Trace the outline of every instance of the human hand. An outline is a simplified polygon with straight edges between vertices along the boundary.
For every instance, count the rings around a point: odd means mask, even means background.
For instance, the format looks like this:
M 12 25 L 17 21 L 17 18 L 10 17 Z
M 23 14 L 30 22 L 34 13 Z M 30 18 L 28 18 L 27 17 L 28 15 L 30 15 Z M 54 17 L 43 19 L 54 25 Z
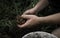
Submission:
M 22 25 L 18 24 L 18 27 L 23 28 L 27 28 L 25 27 L 29 28 L 35 25 L 40 23 L 41 22 L 39 21 L 43 19 L 35 15 L 22 15 L 21 17 L 25 19 L 27 19 L 27 21 L 23 24 Z
M 37 10 L 34 9 L 36 8 L 31 8 L 33 9 L 26 10 L 23 14 L 23 15 L 27 15 L 36 14 Z

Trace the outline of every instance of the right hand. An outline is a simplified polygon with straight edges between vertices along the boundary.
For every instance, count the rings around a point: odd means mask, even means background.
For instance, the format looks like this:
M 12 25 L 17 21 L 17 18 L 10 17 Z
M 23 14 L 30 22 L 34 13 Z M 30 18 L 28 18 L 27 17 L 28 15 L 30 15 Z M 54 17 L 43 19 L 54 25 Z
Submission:
M 18 27 L 23 28 L 30 28 L 36 25 L 37 24 L 38 24 L 42 23 L 42 19 L 44 18 L 40 17 L 39 17 L 35 15 L 22 15 L 21 17 L 25 19 L 27 19 L 27 21 L 21 25 L 19 24 L 18 23 Z
M 23 14 L 23 15 L 27 15 L 36 14 L 36 11 L 33 7 L 32 9 L 26 10 Z

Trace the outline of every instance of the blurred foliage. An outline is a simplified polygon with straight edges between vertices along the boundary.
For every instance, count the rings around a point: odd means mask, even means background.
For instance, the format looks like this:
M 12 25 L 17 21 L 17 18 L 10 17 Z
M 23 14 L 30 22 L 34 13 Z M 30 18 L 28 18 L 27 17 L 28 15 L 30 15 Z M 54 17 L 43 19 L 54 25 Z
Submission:
M 17 15 L 22 15 L 25 10 L 29 9 L 35 6 L 37 2 L 38 2 L 39 0 L 0 0 L 0 38 L 21 38 L 25 34 L 29 32 L 38 30 L 37 31 L 39 31 L 40 28 L 42 31 L 49 31 L 50 32 L 51 30 L 48 30 L 53 28 L 49 28 L 50 26 L 43 26 L 41 28 L 39 27 L 36 30 L 33 29 L 31 30 L 31 29 L 21 29 L 17 27 L 16 18 Z M 47 11 L 47 10 L 44 10 Z M 38 15 L 38 14 L 37 14 Z M 41 15 L 41 14 L 40 14 Z M 48 29 L 49 28 L 49 29 Z M 3 37 L 4 36 L 4 37 Z
M 11 26 L 12 25 L 14 20 L 16 20 L 16 16 L 19 15 L 20 15 L 26 10 L 29 8 L 33 7 L 33 6 L 35 2 L 36 1 L 28 0 L 0 0 L 0 26 Z M 33 2 L 34 2 L 34 3 L 33 4 Z

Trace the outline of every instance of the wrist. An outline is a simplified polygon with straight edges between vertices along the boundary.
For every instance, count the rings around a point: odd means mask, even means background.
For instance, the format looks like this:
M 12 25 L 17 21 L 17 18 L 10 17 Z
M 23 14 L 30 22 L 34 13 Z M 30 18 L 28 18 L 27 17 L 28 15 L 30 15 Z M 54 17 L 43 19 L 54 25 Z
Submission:
M 39 12 L 39 9 L 36 7 L 33 8 L 35 12 Z
M 47 17 L 39 17 L 39 22 L 43 24 L 43 23 L 47 23 L 49 21 L 45 18 Z

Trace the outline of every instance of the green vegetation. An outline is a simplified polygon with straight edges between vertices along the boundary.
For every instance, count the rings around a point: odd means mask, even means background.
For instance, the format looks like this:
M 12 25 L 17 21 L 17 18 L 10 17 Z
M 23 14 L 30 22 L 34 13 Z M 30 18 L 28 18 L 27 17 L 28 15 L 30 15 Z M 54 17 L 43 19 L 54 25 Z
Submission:
M 30 31 L 31 29 L 30 30 L 26 29 L 21 29 L 17 27 L 16 18 L 17 15 L 22 15 L 22 13 L 26 10 L 35 6 L 38 1 L 39 0 L 0 0 L 0 38 L 10 38 L 10 37 L 13 38 L 22 38 L 20 37 L 27 33 L 32 31 Z M 49 24 L 47 26 L 40 26 L 42 27 L 38 29 L 41 29 L 43 31 L 47 31 L 48 32 L 52 31 L 52 27 L 50 26 L 48 26 Z M 40 14 L 38 15 L 37 13 L 38 16 L 42 14 Z M 47 11 L 49 10 L 44 10 Z M 49 28 L 51 27 L 51 29 Z M 24 31 L 25 33 L 23 33 Z M 45 12 L 45 14 L 46 14 L 46 13 Z M 26 31 L 27 32 L 25 32 L 25 31 Z M 5 37 L 3 37 L 3 36 L 4 36 Z

